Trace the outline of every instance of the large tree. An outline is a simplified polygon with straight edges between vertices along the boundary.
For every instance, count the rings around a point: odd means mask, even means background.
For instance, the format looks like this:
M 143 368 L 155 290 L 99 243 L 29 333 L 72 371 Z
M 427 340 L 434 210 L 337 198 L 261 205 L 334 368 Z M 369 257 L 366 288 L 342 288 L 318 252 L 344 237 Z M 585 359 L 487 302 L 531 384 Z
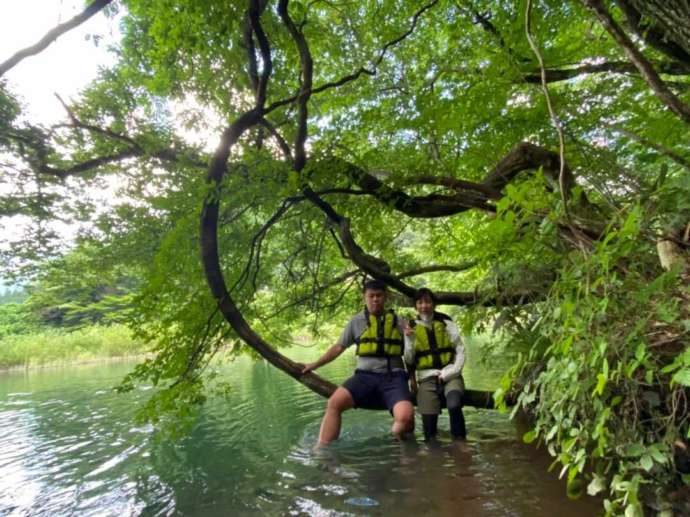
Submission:
M 115 50 L 120 60 L 75 99 L 63 100 L 66 123 L 52 128 L 21 122 L 19 105 L 5 88 L 1 100 L 0 144 L 13 158 L 3 171 L 18 187 L 0 206 L 2 215 L 28 214 L 40 221 L 21 251 L 48 250 L 52 238 L 42 225 L 53 216 L 91 220 L 90 239 L 109 254 L 149 272 L 131 323 L 141 335 L 157 343 L 158 356 L 138 367 L 127 383 L 149 379 L 162 388 L 149 405 L 150 414 L 201 400 L 204 366 L 229 341 L 237 351 L 250 349 L 324 396 L 334 387 L 282 354 L 278 348 L 309 328 L 316 335 L 357 306 L 357 286 L 364 274 L 386 281 L 402 306 L 421 284 L 435 288 L 443 304 L 465 307 L 457 313 L 468 331 L 494 328 L 493 353 L 517 358 L 497 395 L 499 405 L 509 395 L 534 415 L 534 428 L 526 438 L 544 440 L 563 467 L 574 495 L 587 478 L 590 494 L 609 489 L 609 511 L 639 511 L 641 495 L 667 507 L 684 482 L 682 456 L 687 449 L 687 388 L 690 377 L 687 271 L 690 222 L 687 129 L 690 122 L 688 36 L 682 1 L 545 2 L 438 1 L 338 2 L 130 0 L 119 2 L 123 38 Z M 107 210 L 94 210 L 79 192 L 108 177 L 118 178 L 122 199 Z M 468 402 L 482 407 L 488 401 L 472 391 Z

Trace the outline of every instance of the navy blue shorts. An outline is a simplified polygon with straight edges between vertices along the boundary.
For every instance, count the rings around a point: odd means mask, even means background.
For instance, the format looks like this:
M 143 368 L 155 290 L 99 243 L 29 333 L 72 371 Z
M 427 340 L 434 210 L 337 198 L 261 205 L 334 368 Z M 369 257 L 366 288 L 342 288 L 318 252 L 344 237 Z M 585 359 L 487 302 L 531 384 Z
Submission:
M 409 390 L 407 373 L 403 371 L 395 371 L 388 373 L 371 372 L 357 369 L 354 374 L 343 383 L 343 387 L 349 391 L 353 398 L 355 407 L 367 409 L 387 409 L 391 412 L 396 403 L 403 401 L 413 401 Z

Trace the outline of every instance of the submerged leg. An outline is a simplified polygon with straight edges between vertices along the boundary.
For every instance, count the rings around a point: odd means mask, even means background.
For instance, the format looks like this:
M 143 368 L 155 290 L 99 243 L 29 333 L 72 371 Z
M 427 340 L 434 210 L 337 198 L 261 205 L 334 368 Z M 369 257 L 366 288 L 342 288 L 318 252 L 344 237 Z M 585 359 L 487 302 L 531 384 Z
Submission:
M 438 414 L 422 414 L 422 421 L 423 425 L 424 437 L 425 441 L 428 441 L 436 436 L 437 430 Z
M 446 399 L 450 422 L 450 427 L 451 435 L 455 438 L 462 439 L 466 439 L 466 430 L 464 416 L 462 410 L 462 392 L 457 390 L 452 390 L 446 395 Z
M 407 400 L 396 402 L 392 410 L 394 420 L 391 431 L 395 438 L 402 439 L 406 433 L 412 432 L 414 428 L 414 408 L 411 402 Z
M 342 387 L 338 387 L 328 400 L 326 410 L 321 425 L 318 446 L 326 445 L 336 439 L 337 439 L 340 433 L 342 414 L 345 410 L 350 409 L 354 406 L 354 401 L 349 391 Z

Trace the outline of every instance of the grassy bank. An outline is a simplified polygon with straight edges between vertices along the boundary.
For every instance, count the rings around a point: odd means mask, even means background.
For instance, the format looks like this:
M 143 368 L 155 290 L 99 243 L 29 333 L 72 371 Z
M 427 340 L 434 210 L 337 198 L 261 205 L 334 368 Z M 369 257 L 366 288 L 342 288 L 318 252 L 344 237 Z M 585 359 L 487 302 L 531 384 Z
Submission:
M 70 332 L 59 330 L 43 330 L 28 334 L 6 336 L 0 339 L 0 369 L 6 369 L 18 367 L 32 367 L 135 355 L 145 353 L 145 345 L 137 342 L 132 338 L 129 329 L 121 325 L 93 326 Z

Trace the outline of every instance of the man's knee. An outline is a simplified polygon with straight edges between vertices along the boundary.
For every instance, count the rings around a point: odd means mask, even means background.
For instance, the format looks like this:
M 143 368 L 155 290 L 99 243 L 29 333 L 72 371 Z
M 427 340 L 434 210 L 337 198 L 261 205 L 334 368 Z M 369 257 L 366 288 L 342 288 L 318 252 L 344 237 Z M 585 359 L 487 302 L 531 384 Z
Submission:
M 333 393 L 329 398 L 327 404 L 327 410 L 332 411 L 336 411 L 340 413 L 344 411 L 353 407 L 354 403 L 353 399 L 350 393 L 345 388 L 339 387 Z
M 414 408 L 411 402 L 407 401 L 401 401 L 396 403 L 393 409 L 393 414 L 394 420 L 399 422 L 408 424 L 412 422 L 414 418 Z

